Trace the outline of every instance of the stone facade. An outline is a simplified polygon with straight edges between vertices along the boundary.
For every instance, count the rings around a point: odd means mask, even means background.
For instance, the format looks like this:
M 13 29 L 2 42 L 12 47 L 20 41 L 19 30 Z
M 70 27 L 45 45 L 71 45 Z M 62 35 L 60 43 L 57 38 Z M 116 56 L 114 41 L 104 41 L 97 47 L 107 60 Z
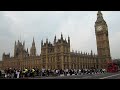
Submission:
M 47 38 L 45 42 L 44 43 L 42 39 L 41 44 L 41 54 L 38 56 L 36 56 L 36 50 L 34 38 L 33 39 L 32 46 L 30 49 L 30 53 L 29 55 L 28 49 L 29 48 L 25 49 L 25 42 L 23 42 L 23 45 L 18 39 L 18 42 L 15 41 L 14 50 L 14 57 L 10 57 L 10 54 L 7 54 L 3 53 L 3 55 L 1 65 L 2 69 L 9 68 L 18 68 L 22 69 L 27 68 L 31 69 L 32 68 L 36 68 L 36 67 L 40 69 L 44 68 L 45 69 L 79 69 L 86 68 L 88 69 L 92 67 L 99 68 L 105 68 L 105 62 L 109 60 L 110 58 L 110 54 L 109 43 L 108 34 L 107 25 L 102 16 L 102 14 L 99 10 L 97 16 L 97 21 L 95 22 L 95 26 L 96 38 L 98 55 L 93 54 L 92 50 L 91 49 L 91 53 L 84 52 L 70 51 L 70 39 L 69 35 L 67 40 L 63 38 L 63 36 L 61 33 L 61 38 L 57 40 L 55 35 L 53 43 L 47 41 L 49 40 Z M 100 30 L 96 29 L 101 25 L 102 26 L 102 30 L 98 29 Z
M 97 19 L 95 23 L 95 30 L 96 38 L 97 46 L 98 58 L 100 59 L 99 62 L 99 66 L 105 68 L 106 68 L 107 65 L 105 65 L 109 62 L 111 62 L 110 48 L 109 43 L 108 28 L 108 27 L 104 19 L 103 20 L 103 16 L 101 12 L 99 10 L 97 14 Z
M 48 43 L 48 40 L 45 41 L 47 42 L 43 44 L 43 40 L 41 43 L 41 55 L 42 67 L 40 68 L 53 69 L 69 69 L 73 68 L 71 69 L 87 68 L 96 67 L 96 62 L 97 56 L 95 55 L 93 55 L 92 50 L 90 54 L 86 53 L 78 52 L 71 52 L 70 49 L 70 37 L 68 37 L 68 41 L 65 40 L 67 39 L 64 40 L 62 35 L 61 33 L 61 38 L 56 41 L 56 35 L 54 39 L 54 44 L 51 44 L 51 42 Z
M 49 43 L 47 38 L 46 41 L 43 45 L 43 41 L 41 41 L 41 52 L 40 56 L 36 56 L 35 44 L 33 44 L 30 50 L 30 55 L 27 48 L 27 50 L 24 49 L 24 42 L 22 46 L 22 42 L 18 41 L 16 45 L 16 42 L 15 42 L 14 57 L 10 57 L 10 54 L 7 54 L 3 53 L 3 57 L 2 66 L 3 69 L 8 68 L 18 68 L 22 69 L 27 68 L 36 68 L 43 69 L 41 68 L 50 69 L 76 69 L 85 68 L 98 67 L 96 65 L 97 56 L 95 55 L 93 55 L 92 50 L 90 54 L 89 53 L 77 52 L 73 52 L 75 51 L 70 52 L 70 37 L 68 37 L 68 41 L 64 40 L 62 35 L 61 33 L 61 38 L 57 40 L 55 35 L 54 43 L 52 45 L 50 41 Z M 34 40 L 32 41 L 35 43 Z

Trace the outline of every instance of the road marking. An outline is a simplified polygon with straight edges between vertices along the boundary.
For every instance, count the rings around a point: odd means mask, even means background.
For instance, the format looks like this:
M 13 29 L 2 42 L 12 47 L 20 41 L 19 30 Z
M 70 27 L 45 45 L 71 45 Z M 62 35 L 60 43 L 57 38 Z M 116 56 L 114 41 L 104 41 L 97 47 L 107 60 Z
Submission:
M 101 79 L 105 79 L 111 77 L 120 75 L 120 74 L 114 74 L 116 75 L 106 76 L 108 77 L 98 78 Z

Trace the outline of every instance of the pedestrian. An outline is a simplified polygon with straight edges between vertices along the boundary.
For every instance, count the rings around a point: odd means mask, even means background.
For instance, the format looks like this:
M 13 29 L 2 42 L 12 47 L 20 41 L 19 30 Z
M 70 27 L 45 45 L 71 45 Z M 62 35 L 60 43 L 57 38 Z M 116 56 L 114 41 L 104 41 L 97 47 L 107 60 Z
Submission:
M 20 74 L 20 70 L 18 70 L 16 74 L 17 74 L 17 78 L 19 78 Z

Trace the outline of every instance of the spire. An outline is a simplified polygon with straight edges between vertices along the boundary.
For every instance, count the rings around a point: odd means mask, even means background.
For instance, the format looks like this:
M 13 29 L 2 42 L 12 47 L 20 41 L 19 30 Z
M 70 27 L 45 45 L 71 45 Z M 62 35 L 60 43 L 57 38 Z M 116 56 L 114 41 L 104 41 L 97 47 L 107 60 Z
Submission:
M 68 35 L 68 43 L 70 43 L 70 37 Z
M 32 44 L 35 45 L 34 37 L 33 36 L 33 40 Z
M 46 40 L 48 43 L 48 38 Z
M 16 46 L 16 42 L 15 40 L 15 44 Z
M 54 38 L 56 41 L 56 34 Z
M 93 55 L 93 51 L 91 49 L 91 55 Z
M 33 43 L 35 43 L 34 40 L 34 36 L 33 39 Z
M 23 48 L 25 48 L 25 40 L 23 43 Z
M 48 38 L 46 38 L 46 43 L 48 43 Z
M 43 46 L 43 38 L 41 41 L 41 46 Z
M 54 43 L 56 43 L 56 34 L 54 38 Z
M 25 45 L 25 41 L 24 40 L 23 45 Z
M 101 11 L 98 11 L 97 16 L 97 22 L 102 21 L 104 21 L 103 17 L 103 13 L 102 15 Z
M 36 54 L 36 50 L 34 38 L 33 36 L 32 48 L 31 46 L 30 52 L 30 56 L 35 56 Z
M 97 15 L 99 16 L 103 16 L 102 15 L 101 11 L 98 11 Z
M 61 40 L 63 40 L 63 36 L 61 31 Z
M 97 16 L 97 18 L 103 18 L 103 16 L 101 12 L 102 11 L 98 11 Z
M 14 47 L 16 47 L 16 40 L 15 43 Z
M 35 46 L 34 36 L 33 39 L 32 46 Z

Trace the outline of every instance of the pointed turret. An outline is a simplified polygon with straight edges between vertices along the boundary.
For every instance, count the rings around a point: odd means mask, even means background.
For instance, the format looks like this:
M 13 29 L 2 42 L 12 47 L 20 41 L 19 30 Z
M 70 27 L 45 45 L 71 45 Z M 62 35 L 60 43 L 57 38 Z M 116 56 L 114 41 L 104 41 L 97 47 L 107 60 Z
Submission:
M 14 49 L 16 49 L 16 40 L 15 42 Z
M 16 55 L 16 42 L 15 40 L 14 51 L 14 58 Z
M 93 51 L 91 49 L 91 57 L 93 55 Z
M 15 42 L 15 47 L 16 45 L 16 40 Z
M 23 43 L 23 47 L 25 50 L 25 40 Z
M 27 54 L 29 57 L 28 47 L 27 49 Z
M 23 47 L 25 44 L 25 40 L 23 43 Z
M 34 40 L 34 36 L 33 39 L 33 43 L 35 43 Z
M 105 24 L 105 21 L 103 17 L 103 15 L 100 10 L 99 12 L 98 10 L 97 17 L 96 23 L 100 22 L 104 22 Z
M 97 16 L 98 21 L 99 20 L 103 20 L 103 16 L 101 12 L 102 11 L 98 11 Z
M 43 38 L 41 41 L 41 48 L 43 45 Z
M 35 46 L 34 36 L 33 39 L 32 46 Z
M 18 39 L 18 43 L 19 45 L 19 41 Z
M 68 43 L 70 49 L 70 37 L 68 35 Z
M 70 37 L 68 35 L 68 43 L 70 43 Z
M 61 31 L 61 40 L 63 40 L 63 36 Z
M 46 44 L 48 44 L 48 38 L 46 38 Z
M 30 52 L 30 56 L 36 56 L 36 50 L 34 38 L 33 36 L 32 48 L 31 46 Z
M 56 42 L 56 36 L 55 34 L 54 41 L 54 45 Z

